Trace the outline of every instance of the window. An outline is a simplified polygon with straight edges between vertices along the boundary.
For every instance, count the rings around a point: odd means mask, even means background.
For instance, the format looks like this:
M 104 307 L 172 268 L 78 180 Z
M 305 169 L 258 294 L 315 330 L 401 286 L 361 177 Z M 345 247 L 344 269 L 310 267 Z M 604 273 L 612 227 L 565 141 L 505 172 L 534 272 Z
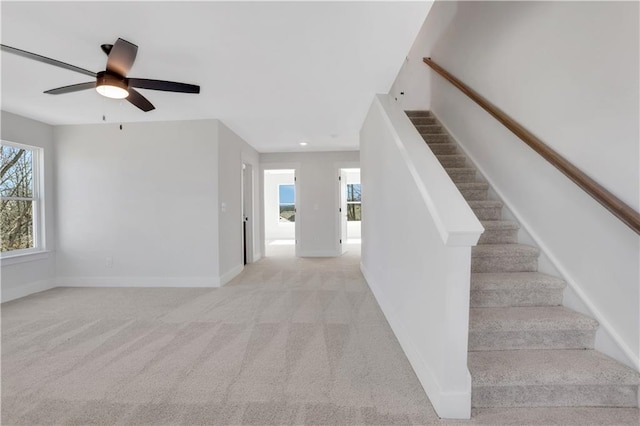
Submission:
M 43 242 L 42 234 L 41 217 L 42 200 L 40 194 L 40 159 L 42 155 L 42 149 L 25 145 L 2 141 L 0 159 L 0 205 L 1 249 L 2 255 L 24 254 L 42 250 Z
M 347 184 L 347 221 L 361 221 L 361 184 Z
M 291 184 L 281 184 L 278 186 L 279 194 L 279 222 L 282 223 L 295 222 L 295 185 Z

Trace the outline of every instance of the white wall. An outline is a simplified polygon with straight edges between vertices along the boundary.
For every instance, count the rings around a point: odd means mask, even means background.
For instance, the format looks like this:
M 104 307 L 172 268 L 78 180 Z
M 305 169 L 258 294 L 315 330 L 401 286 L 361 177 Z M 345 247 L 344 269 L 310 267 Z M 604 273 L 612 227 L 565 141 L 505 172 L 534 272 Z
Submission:
M 430 56 L 442 66 L 514 118 L 550 146 L 635 209 L 640 211 L 639 122 L 639 3 L 633 2 L 437 2 L 426 21 L 434 26 L 434 31 L 425 35 L 434 38 L 423 43 L 433 47 L 419 56 Z M 432 72 L 432 109 L 473 159 L 531 236 L 547 255 L 542 258 L 542 270 L 558 270 L 569 284 L 564 303 L 574 308 L 590 311 L 601 323 L 595 347 L 638 368 L 640 364 L 640 238 L 445 80 Z M 450 22 L 443 31 L 440 22 Z
M 388 96 L 380 95 L 374 100 L 361 131 L 361 159 L 363 203 L 362 240 L 362 271 L 396 336 L 439 416 L 449 418 L 469 418 L 471 406 L 471 380 L 467 367 L 467 355 L 471 246 L 476 244 L 483 228 L 432 152 L 426 149 L 423 140 L 402 110 Z M 393 220 L 401 212 L 403 220 Z
M 49 289 L 54 285 L 55 269 L 55 219 L 56 213 L 55 208 L 54 163 L 54 154 L 53 131 L 52 126 L 7 112 L 2 110 L 0 127 L 2 140 L 41 147 L 44 151 L 44 186 L 45 208 L 45 236 L 47 253 L 29 257 L 38 259 L 20 263 L 10 263 L 16 260 L 1 260 L 1 298 L 2 302 L 25 296 L 32 293 Z
M 217 286 L 220 280 L 219 257 L 219 192 L 218 169 L 218 122 L 214 120 L 141 123 L 125 124 L 122 131 L 114 124 L 55 127 L 58 205 L 57 272 L 59 285 L 178 286 Z M 112 267 L 107 266 L 106 258 L 112 258 Z M 236 211 L 229 206 L 229 215 Z
M 296 168 L 297 188 L 296 198 L 297 206 L 296 220 L 298 225 L 296 238 L 298 242 L 297 251 L 298 256 L 339 256 L 341 252 L 339 244 L 339 187 L 338 183 L 339 169 L 346 167 L 359 167 L 359 153 L 355 151 L 341 151 L 337 152 L 279 153 L 260 154 L 261 170 Z
M 430 74 L 427 66 L 422 59 L 430 54 L 433 45 L 437 39 L 436 34 L 440 34 L 448 25 L 453 17 L 454 8 L 444 8 L 449 14 L 444 13 L 439 1 L 437 17 L 432 16 L 432 9 L 435 2 L 429 2 L 429 12 L 410 50 L 407 55 L 397 76 L 389 92 L 392 98 L 405 110 L 428 110 L 430 106 Z
M 266 241 L 280 239 L 295 239 L 295 222 L 282 223 L 279 219 L 279 185 L 294 185 L 294 171 L 278 171 L 266 170 L 264 174 L 264 203 L 265 209 L 263 213 L 264 217 L 265 237 Z
M 243 270 L 242 202 L 242 163 L 247 162 L 257 168 L 258 164 L 258 153 L 241 138 L 225 125 L 218 120 L 218 204 L 219 214 L 218 218 L 219 266 L 220 284 L 224 284 Z

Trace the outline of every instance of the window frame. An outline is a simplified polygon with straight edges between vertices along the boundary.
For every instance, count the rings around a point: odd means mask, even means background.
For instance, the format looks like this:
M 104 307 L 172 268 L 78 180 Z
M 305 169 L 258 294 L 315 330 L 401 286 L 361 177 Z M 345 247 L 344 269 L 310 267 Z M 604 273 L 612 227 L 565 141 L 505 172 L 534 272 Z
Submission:
M 0 196 L 1 200 L 32 201 L 32 207 L 33 247 L 29 248 L 0 252 L 0 259 L 7 259 L 30 256 L 46 252 L 45 228 L 44 193 L 44 148 L 36 146 L 4 140 L 0 140 L 0 145 L 14 148 L 23 149 L 31 151 L 32 171 L 32 197 L 10 197 Z
M 294 203 L 283 203 L 288 206 L 291 205 L 294 209 L 294 213 L 296 213 L 296 187 L 295 183 L 278 183 L 278 225 L 284 225 L 297 222 L 296 220 L 292 221 L 284 221 L 280 220 L 280 211 L 282 204 L 280 194 L 281 194 L 280 189 L 283 186 L 289 186 L 293 187 L 294 195 Z
M 351 184 L 351 186 L 356 185 L 360 186 L 360 192 L 361 190 L 361 183 L 347 183 L 346 186 L 347 199 L 346 203 L 347 207 L 347 212 L 349 204 L 357 205 L 361 205 L 361 194 L 360 197 L 360 201 L 349 201 L 348 198 L 349 190 L 348 188 Z M 349 220 L 347 214 L 347 221 L 350 222 L 361 222 L 361 217 L 360 220 Z M 363 207 L 360 207 L 360 212 L 362 208 Z

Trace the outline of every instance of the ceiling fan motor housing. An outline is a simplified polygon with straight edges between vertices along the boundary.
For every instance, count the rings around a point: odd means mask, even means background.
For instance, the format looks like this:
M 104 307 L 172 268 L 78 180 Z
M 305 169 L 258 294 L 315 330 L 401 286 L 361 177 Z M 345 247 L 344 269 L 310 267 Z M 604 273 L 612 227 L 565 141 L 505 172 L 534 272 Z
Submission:
M 112 98 L 121 99 L 126 98 L 129 94 L 129 83 L 127 78 L 108 71 L 102 71 L 97 73 L 96 80 L 96 89 L 101 95 Z

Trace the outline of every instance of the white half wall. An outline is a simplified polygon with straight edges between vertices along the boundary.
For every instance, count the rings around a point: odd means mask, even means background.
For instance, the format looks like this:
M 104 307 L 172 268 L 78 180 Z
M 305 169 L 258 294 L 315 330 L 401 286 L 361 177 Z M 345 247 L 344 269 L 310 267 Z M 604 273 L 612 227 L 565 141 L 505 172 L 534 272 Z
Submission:
M 378 95 L 373 102 L 361 131 L 362 201 L 363 205 L 361 269 L 365 277 L 438 415 L 447 418 L 469 419 L 471 412 L 471 379 L 467 366 L 467 354 L 470 282 L 471 246 L 476 244 L 483 228 L 432 152 L 425 146 L 424 141 L 403 111 L 387 95 Z M 396 220 L 401 213 L 402 220 Z
M 260 153 L 260 162 L 262 170 L 275 169 L 296 169 L 297 189 L 296 197 L 297 209 L 296 219 L 298 228 L 296 238 L 298 242 L 297 255 L 305 257 L 319 257 L 340 256 L 339 234 L 340 228 L 338 211 L 339 205 L 339 188 L 338 183 L 339 169 L 347 167 L 359 167 L 359 151 L 339 151 L 337 152 L 278 153 Z M 264 245 L 264 233 L 262 240 Z
M 639 4 L 634 2 L 437 2 L 426 21 L 436 28 L 446 21 L 448 27 L 425 35 L 433 39 L 422 41 L 432 49 L 419 55 L 430 56 L 439 64 L 522 124 L 526 128 L 636 210 L 640 210 L 640 159 L 639 60 L 640 44 Z M 628 228 L 443 78 L 431 73 L 431 108 L 478 166 L 548 259 L 541 267 L 546 272 L 558 271 L 569 284 L 565 300 L 567 306 L 590 313 L 602 324 L 596 338 L 596 348 L 636 368 L 640 368 L 640 237 Z
M 218 286 L 240 250 L 232 242 L 229 257 L 224 257 L 225 270 L 220 269 L 219 219 L 225 221 L 237 212 L 236 220 L 240 225 L 240 216 L 235 205 L 237 200 L 228 193 L 226 184 L 219 185 L 218 121 L 214 120 L 173 122 L 127 123 L 121 131 L 116 124 L 61 126 L 54 128 L 56 148 L 55 157 L 58 204 L 57 272 L 59 285 L 131 285 Z M 224 178 L 233 180 L 228 186 L 230 193 L 240 181 L 241 166 L 239 150 L 232 160 L 238 162 L 237 179 L 232 179 L 233 171 L 224 169 Z M 228 210 L 222 219 L 219 212 L 219 191 L 228 197 Z M 227 154 L 227 143 L 223 142 L 223 154 Z
M 46 253 L 26 256 L 19 259 L 1 259 L 1 301 L 5 302 L 51 288 L 55 285 L 55 238 L 56 196 L 54 182 L 54 155 L 53 128 L 47 124 L 7 112 L 2 110 L 0 126 L 2 140 L 40 147 L 44 149 L 44 186 L 45 208 L 45 247 Z

